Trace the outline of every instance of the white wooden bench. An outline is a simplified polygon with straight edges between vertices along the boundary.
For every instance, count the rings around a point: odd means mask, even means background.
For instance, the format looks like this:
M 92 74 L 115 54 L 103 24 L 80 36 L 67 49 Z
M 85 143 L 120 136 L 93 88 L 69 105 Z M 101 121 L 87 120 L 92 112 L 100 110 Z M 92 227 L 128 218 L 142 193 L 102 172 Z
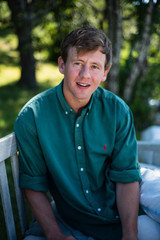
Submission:
M 19 187 L 19 169 L 18 164 L 17 149 L 16 138 L 14 133 L 11 134 L 6 136 L 0 139 L 0 191 L 5 219 L 7 235 L 8 235 L 8 240 L 16 240 L 17 238 L 15 224 L 12 207 L 11 203 L 10 194 L 8 183 L 8 179 L 7 177 L 5 160 L 9 158 L 11 159 L 11 163 L 14 182 L 15 193 L 17 201 L 18 211 L 21 227 L 22 234 L 24 233 L 27 227 L 27 220 L 24 202 L 23 195 Z M 141 162 L 144 162 L 155 165 L 160 167 L 160 142 L 146 142 L 138 141 L 138 155 Z M 146 162 L 144 153 L 148 153 L 149 152 L 147 151 L 152 152 L 150 162 Z M 0 231 L 1 233 L 1 228 Z
M 23 196 L 21 191 L 19 187 L 19 169 L 18 164 L 17 149 L 16 138 L 14 133 L 11 134 L 6 136 L 0 139 L 0 192 L 1 196 L 4 215 L 5 219 L 7 235 L 8 235 L 8 240 L 16 240 L 17 238 L 15 224 L 12 207 L 11 203 L 10 192 L 8 182 L 5 160 L 9 158 L 11 159 L 11 163 L 14 182 L 15 194 L 17 202 L 17 205 L 19 217 L 21 228 L 22 234 L 23 234 L 27 227 L 27 219 L 24 202 Z M 1 228 L 0 231 L 1 233 Z

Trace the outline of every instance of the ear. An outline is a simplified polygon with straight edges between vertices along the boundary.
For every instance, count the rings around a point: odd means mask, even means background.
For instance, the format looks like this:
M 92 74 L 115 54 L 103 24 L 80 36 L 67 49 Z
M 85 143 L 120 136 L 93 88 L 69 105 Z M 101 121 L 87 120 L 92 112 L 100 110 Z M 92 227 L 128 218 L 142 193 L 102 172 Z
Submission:
M 61 56 L 58 58 L 58 60 L 59 72 L 63 74 L 64 74 L 65 65 L 63 60 Z
M 102 81 L 102 82 L 106 81 L 108 73 L 109 73 L 110 69 L 109 67 L 108 69 L 104 71 L 104 75 Z

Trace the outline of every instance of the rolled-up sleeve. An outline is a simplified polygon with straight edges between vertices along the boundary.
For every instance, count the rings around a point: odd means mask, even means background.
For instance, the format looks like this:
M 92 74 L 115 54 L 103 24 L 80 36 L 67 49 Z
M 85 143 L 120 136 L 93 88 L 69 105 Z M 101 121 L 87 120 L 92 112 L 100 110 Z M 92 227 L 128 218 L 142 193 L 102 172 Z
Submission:
M 132 113 L 129 108 L 127 110 L 122 108 L 123 109 L 119 109 L 119 113 L 117 127 L 117 132 L 115 142 L 115 146 L 113 152 L 111 166 L 110 173 L 110 177 L 112 181 L 117 182 L 124 182 L 122 183 L 128 182 L 141 181 L 141 177 L 140 170 L 137 158 L 137 143 L 136 139 Z
M 47 170 L 44 158 L 39 142 L 36 130 L 36 128 L 33 115 L 31 110 L 30 110 L 26 113 L 24 113 L 19 116 L 18 117 L 15 123 L 14 130 L 16 134 L 17 141 L 19 153 L 19 158 L 20 180 L 20 187 L 22 188 L 26 188 L 31 189 L 37 191 L 48 191 Z

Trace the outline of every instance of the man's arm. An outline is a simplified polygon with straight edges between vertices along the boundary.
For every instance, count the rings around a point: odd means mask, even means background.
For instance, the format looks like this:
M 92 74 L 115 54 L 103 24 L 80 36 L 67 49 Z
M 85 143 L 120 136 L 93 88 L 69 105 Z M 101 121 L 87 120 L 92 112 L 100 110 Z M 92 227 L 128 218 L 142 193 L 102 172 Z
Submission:
M 74 237 L 63 234 L 58 225 L 56 222 L 56 220 L 51 206 L 45 193 L 43 192 L 38 191 L 34 191 L 30 189 L 25 189 L 24 191 L 31 210 L 36 219 L 40 224 L 44 231 L 48 240 L 75 240 L 75 238 Z
M 116 197 L 117 205 L 119 213 L 122 226 L 122 233 L 123 235 L 122 240 L 138 240 L 137 235 L 137 222 L 139 206 L 139 182 L 135 182 L 131 183 L 116 183 Z

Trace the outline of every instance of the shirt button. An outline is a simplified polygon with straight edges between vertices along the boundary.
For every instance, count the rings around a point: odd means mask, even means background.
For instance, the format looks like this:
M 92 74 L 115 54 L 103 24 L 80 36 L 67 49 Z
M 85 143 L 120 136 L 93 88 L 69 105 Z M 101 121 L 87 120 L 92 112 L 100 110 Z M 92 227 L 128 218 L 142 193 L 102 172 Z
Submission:
M 68 112 L 68 111 L 66 111 L 65 113 L 67 116 Z
M 81 150 L 82 147 L 80 146 L 78 146 L 78 150 Z
M 87 195 L 89 192 L 89 190 L 86 190 Z
M 77 122 L 76 127 L 79 127 L 79 124 Z
M 80 170 L 81 172 L 84 171 L 84 168 L 81 168 Z
M 101 208 L 98 208 L 97 211 L 100 212 L 101 210 Z

